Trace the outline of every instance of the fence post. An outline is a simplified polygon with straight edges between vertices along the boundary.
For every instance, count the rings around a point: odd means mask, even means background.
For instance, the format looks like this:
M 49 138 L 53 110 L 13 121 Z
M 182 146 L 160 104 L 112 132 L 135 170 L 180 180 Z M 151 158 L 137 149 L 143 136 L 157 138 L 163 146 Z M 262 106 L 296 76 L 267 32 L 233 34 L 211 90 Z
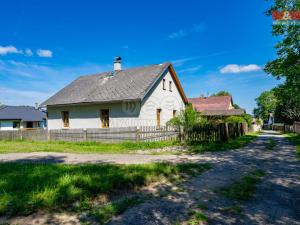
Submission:
M 225 137 L 225 141 L 228 141 L 229 139 L 229 134 L 228 123 L 224 123 Z
M 50 141 L 51 139 L 51 137 L 50 130 L 47 130 L 47 141 Z
M 20 131 L 20 139 L 22 142 L 23 138 L 23 132 L 20 128 L 19 133 Z
M 139 142 L 140 140 L 140 130 L 138 127 L 136 130 L 136 142 Z
M 83 129 L 83 137 L 84 141 L 87 141 L 87 130 L 85 129 Z

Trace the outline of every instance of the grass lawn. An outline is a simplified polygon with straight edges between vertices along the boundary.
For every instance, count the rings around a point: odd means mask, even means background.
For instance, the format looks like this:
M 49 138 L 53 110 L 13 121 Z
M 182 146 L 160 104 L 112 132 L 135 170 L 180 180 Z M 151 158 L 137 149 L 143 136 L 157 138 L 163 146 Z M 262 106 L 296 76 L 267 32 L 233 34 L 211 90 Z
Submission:
M 112 196 L 123 191 L 131 191 L 137 188 L 162 179 L 171 179 L 175 177 L 186 175 L 194 175 L 210 168 L 209 164 L 180 164 L 158 163 L 139 165 L 90 165 L 86 164 L 78 165 L 46 164 L 0 163 L 0 215 L 12 216 L 30 214 L 38 210 L 55 211 L 64 210 L 77 211 L 86 208 L 92 200 L 103 196 L 110 201 Z M 136 204 L 136 200 L 128 200 L 127 203 L 111 205 L 103 212 L 98 213 L 103 217 L 107 219 L 106 211 L 111 214 L 120 212 L 128 205 Z
M 296 145 L 296 153 L 298 158 L 300 159 L 300 136 L 299 134 L 291 133 L 285 133 L 284 136 L 288 138 L 288 140 L 292 142 L 292 143 Z
M 222 143 L 197 143 L 192 143 L 190 147 L 190 151 L 193 153 L 199 153 L 211 151 L 225 151 L 227 150 L 240 148 L 245 146 L 258 137 L 259 133 L 249 133 L 244 136 L 238 137 L 234 139 L 230 139 L 228 142 Z
M 0 153 L 25 152 L 58 152 L 81 153 L 128 153 L 137 150 L 150 149 L 161 148 L 174 145 L 178 145 L 180 143 L 173 141 L 148 142 L 141 142 L 137 143 L 133 142 L 111 143 L 87 142 L 53 142 L 55 141 L 49 142 L 27 141 L 0 141 Z

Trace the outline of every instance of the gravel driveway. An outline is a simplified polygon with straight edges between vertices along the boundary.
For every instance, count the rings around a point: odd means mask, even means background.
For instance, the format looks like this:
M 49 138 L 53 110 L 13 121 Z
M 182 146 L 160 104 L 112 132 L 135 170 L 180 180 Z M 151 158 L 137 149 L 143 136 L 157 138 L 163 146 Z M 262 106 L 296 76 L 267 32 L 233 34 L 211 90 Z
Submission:
M 204 213 L 208 218 L 208 224 L 286 224 L 292 225 L 300 224 L 300 164 L 295 155 L 295 147 L 289 144 L 282 136 L 272 132 L 266 132 L 248 146 L 240 150 L 213 154 L 216 157 L 211 162 L 214 168 L 184 184 L 180 188 L 183 192 L 174 192 L 165 197 L 157 198 L 139 205 L 128 210 L 123 214 L 112 220 L 109 225 L 160 225 L 180 223 L 188 219 L 188 212 L 200 204 L 205 206 Z M 263 180 L 258 187 L 256 194 L 251 200 L 243 202 L 236 203 L 222 197 L 215 191 L 222 187 L 229 185 L 254 169 L 262 169 L 265 173 Z M 267 150 L 265 147 L 270 138 L 277 141 L 277 146 L 272 150 Z M 241 212 L 231 212 L 225 209 L 233 205 L 236 204 L 241 208 Z

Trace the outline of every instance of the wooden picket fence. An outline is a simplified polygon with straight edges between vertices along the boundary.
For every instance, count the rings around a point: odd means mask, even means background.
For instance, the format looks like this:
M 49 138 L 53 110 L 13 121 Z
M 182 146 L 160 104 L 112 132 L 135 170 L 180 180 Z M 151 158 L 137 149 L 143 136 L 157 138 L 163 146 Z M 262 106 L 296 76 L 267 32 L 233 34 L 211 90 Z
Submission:
M 4 131 L 0 131 L 0 140 L 19 140 L 42 141 L 57 141 L 78 142 L 87 141 L 110 142 L 135 141 L 140 141 L 147 142 L 152 141 L 173 140 L 177 140 L 179 136 L 179 132 L 176 128 L 170 127 L 162 127 L 149 126 L 145 127 L 139 127 L 141 128 L 133 127 L 110 128 L 100 129 L 71 129 L 49 130 L 44 130 L 40 129 L 36 130 L 22 130 Z
M 234 138 L 245 135 L 248 131 L 248 128 L 247 123 L 224 123 L 213 126 L 214 125 L 198 126 L 194 126 L 188 130 L 183 133 L 185 141 L 192 142 L 218 142 L 223 141 L 223 142 L 227 141 L 232 138 Z
M 4 131 L 0 131 L 0 140 L 19 140 L 42 141 L 56 141 L 79 142 L 87 141 L 106 142 L 116 142 L 129 141 L 142 142 L 175 140 L 195 142 L 209 142 L 226 141 L 230 138 L 233 138 L 244 135 L 247 131 L 247 123 L 237 123 L 233 124 L 225 123 L 214 126 L 195 126 L 190 129 L 186 130 L 179 128 L 168 126 L 159 127 L 153 126 L 131 127 L 97 129 L 71 129 L 49 130 L 24 130 Z
M 300 122 L 296 122 L 296 121 L 292 124 L 294 125 L 280 124 L 275 124 L 271 126 L 271 129 L 275 131 L 288 132 L 292 132 L 300 134 Z

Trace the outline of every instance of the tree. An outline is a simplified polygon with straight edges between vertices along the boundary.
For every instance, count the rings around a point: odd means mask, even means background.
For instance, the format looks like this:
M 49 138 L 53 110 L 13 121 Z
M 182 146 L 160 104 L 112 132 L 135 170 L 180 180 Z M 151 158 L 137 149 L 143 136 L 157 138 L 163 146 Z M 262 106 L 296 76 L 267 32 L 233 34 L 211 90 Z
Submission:
M 221 91 L 220 91 L 211 95 L 212 96 L 230 96 L 232 95 L 228 92 L 223 90 Z
M 168 125 L 177 126 L 181 126 L 186 130 L 193 127 L 195 125 L 203 125 L 208 123 L 207 119 L 201 116 L 201 114 L 194 109 L 192 109 L 194 108 L 190 105 L 186 107 L 186 109 L 181 111 L 178 116 L 177 116 L 173 118 L 167 123 Z
M 276 111 L 278 116 L 285 122 L 289 123 L 300 119 L 300 48 L 300 25 L 285 23 L 273 25 L 273 36 L 280 37 L 278 44 L 275 47 L 277 51 L 277 59 L 274 60 L 267 63 L 264 69 L 267 73 L 271 74 L 278 79 L 284 79 L 284 83 L 274 90 L 275 95 L 278 100 Z M 266 13 L 270 16 L 273 10 L 280 11 L 291 11 L 300 9 L 300 0 L 275 0 L 273 6 Z
M 253 112 L 255 117 L 257 118 L 261 118 L 262 120 L 267 121 L 271 112 L 272 113 L 274 114 L 276 109 L 277 104 L 277 100 L 275 96 L 275 94 L 273 90 L 269 91 L 263 91 L 259 97 L 255 99 L 257 105 L 257 109 L 256 107 Z
M 234 109 L 241 109 L 241 107 L 237 104 L 233 104 Z

